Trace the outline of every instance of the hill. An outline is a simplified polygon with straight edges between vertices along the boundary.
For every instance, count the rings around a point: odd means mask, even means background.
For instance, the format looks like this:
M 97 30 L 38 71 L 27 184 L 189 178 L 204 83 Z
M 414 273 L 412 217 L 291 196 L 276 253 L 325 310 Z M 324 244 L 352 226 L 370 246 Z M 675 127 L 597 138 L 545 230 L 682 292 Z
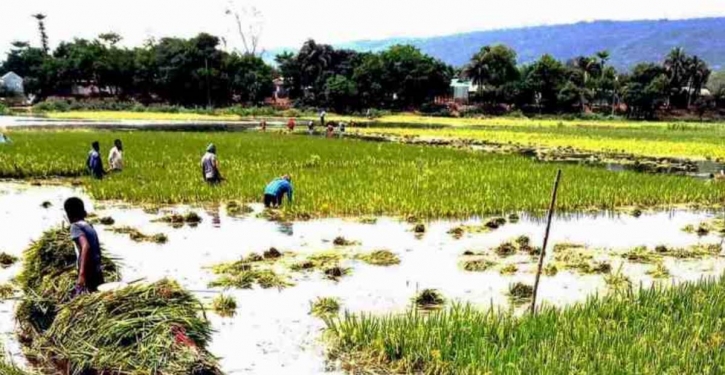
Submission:
M 547 52 L 559 59 L 564 60 L 580 55 L 590 55 L 602 50 L 608 50 L 611 54 L 611 64 L 620 69 L 627 69 L 640 62 L 651 62 L 662 61 L 665 55 L 674 47 L 682 46 L 688 54 L 696 54 L 709 63 L 714 70 L 725 69 L 725 17 L 681 20 L 603 21 L 586 22 L 564 25 L 557 25 L 483 31 L 428 38 L 398 38 L 370 41 L 357 41 L 335 46 L 342 48 L 349 48 L 360 51 L 377 51 L 385 49 L 394 44 L 411 44 L 453 66 L 463 66 L 475 52 L 485 45 L 502 43 L 517 50 L 519 63 L 531 62 Z

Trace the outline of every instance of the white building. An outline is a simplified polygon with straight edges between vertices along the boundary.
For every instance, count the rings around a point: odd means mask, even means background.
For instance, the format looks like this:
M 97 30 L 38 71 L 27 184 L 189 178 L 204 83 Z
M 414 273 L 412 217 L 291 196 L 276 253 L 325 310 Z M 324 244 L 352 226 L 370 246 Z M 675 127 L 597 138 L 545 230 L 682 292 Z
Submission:
M 24 91 L 23 78 L 13 72 L 10 72 L 0 77 L 0 85 L 7 94 L 15 96 L 20 96 L 24 95 Z

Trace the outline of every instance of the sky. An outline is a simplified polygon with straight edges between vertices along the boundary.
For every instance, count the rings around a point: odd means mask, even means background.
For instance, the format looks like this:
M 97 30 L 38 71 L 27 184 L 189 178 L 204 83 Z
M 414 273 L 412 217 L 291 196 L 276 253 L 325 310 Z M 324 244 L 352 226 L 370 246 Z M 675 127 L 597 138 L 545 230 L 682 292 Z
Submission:
M 9 49 L 13 40 L 28 41 L 35 45 L 39 44 L 37 25 L 31 15 L 40 12 L 47 15 L 46 25 L 52 48 L 60 41 L 77 37 L 92 38 L 101 33 L 113 31 L 123 36 L 123 44 L 128 46 L 137 45 L 151 37 L 175 36 L 190 37 L 202 31 L 222 37 L 226 40 L 228 50 L 240 49 L 242 44 L 233 18 L 225 13 L 228 8 L 240 12 L 255 6 L 263 16 L 261 48 L 267 50 L 283 47 L 298 47 L 309 37 L 321 42 L 333 44 L 358 40 L 394 37 L 426 37 L 472 31 L 597 20 L 676 19 L 718 16 L 725 16 L 725 0 L 510 0 L 502 1 L 480 0 L 437 1 L 425 0 L 265 0 L 15 0 L 2 0 L 0 4 L 0 60 Z

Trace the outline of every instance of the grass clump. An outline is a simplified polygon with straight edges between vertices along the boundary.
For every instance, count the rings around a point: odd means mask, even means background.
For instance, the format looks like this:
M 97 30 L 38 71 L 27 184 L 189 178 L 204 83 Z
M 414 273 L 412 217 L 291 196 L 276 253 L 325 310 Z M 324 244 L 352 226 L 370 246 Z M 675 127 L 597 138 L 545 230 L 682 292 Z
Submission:
M 557 264 L 549 263 L 551 264 L 547 264 L 544 268 L 543 271 L 546 276 L 552 277 L 557 275 L 559 271 L 557 266 L 555 265 Z
M 6 284 L 0 284 L 0 300 L 6 300 L 13 297 L 15 294 L 16 290 L 14 286 L 13 285 L 9 283 L 4 283 Z
M 414 304 L 419 308 L 424 309 L 431 309 L 440 308 L 445 303 L 445 299 L 439 291 L 435 289 L 424 289 L 417 294 L 413 299 Z
M 213 299 L 212 305 L 212 309 L 215 313 L 221 317 L 233 317 L 236 315 L 237 303 L 234 297 L 225 295 L 222 294 Z
M 274 247 L 271 247 L 271 248 L 263 253 L 263 259 L 266 260 L 276 260 L 282 257 L 284 255 Z
M 377 266 L 388 266 L 400 264 L 400 260 L 397 255 L 388 250 L 377 250 L 370 253 L 359 255 L 358 254 L 357 258 L 369 264 Z
M 517 250 L 516 246 L 509 242 L 504 242 L 496 247 L 494 250 L 495 253 L 501 257 L 508 257 L 516 254 Z
M 160 244 L 164 244 L 168 242 L 168 238 L 165 234 L 161 233 L 156 234 L 152 235 L 147 235 L 141 232 L 137 229 L 130 227 L 119 227 L 110 229 L 112 232 L 122 234 L 128 234 L 130 239 L 135 242 L 148 242 Z
M 233 217 L 237 217 L 252 213 L 255 211 L 250 205 L 242 204 L 237 201 L 231 201 L 226 203 L 226 211 L 228 216 Z
M 711 368 L 715 374 L 725 360 L 725 352 L 720 349 L 723 343 L 722 322 L 725 317 L 725 278 L 669 287 L 662 286 L 649 289 L 641 289 L 632 294 L 589 298 L 586 302 L 562 309 L 544 306 L 535 315 L 527 314 L 521 316 L 465 305 L 455 305 L 451 308 L 424 314 L 412 309 L 406 314 L 391 314 L 380 316 L 365 314 L 351 314 L 327 320 L 332 355 L 343 362 L 343 366 L 355 366 L 361 373 L 367 370 L 377 373 L 466 374 L 613 374 L 639 370 L 653 374 L 695 374 Z
M 486 233 L 499 228 L 506 223 L 506 219 L 501 217 L 489 219 L 480 225 L 461 225 L 451 228 L 447 233 L 451 235 L 453 238 L 458 239 L 462 238 L 465 233 L 474 234 Z
M 508 294 L 510 300 L 515 304 L 523 304 L 529 302 L 533 296 L 533 286 L 519 282 L 509 285 Z
M 616 273 L 611 273 L 605 276 L 604 280 L 609 289 L 613 291 L 617 292 L 621 294 L 631 289 L 632 283 L 629 277 L 625 275 L 622 271 L 621 265 Z
M 3 268 L 8 268 L 15 264 L 18 260 L 19 259 L 15 256 L 2 252 L 4 253 L 0 253 L 0 267 Z
M 644 246 L 640 246 L 632 249 L 622 254 L 622 257 L 631 262 L 637 263 L 648 264 L 655 264 L 661 261 L 661 256 L 655 252 L 651 252 Z
M 496 265 L 496 263 L 487 259 L 468 259 L 461 262 L 461 268 L 466 271 L 471 272 L 484 272 L 488 270 Z
M 340 304 L 338 298 L 328 297 L 321 297 L 316 300 L 310 303 L 310 314 L 317 317 L 322 318 L 328 317 L 332 315 L 336 315 L 340 309 Z
M 110 226 L 115 224 L 115 220 L 111 217 L 101 217 L 103 218 L 99 219 L 99 223 L 103 225 Z
M 338 264 L 334 265 L 324 266 L 323 273 L 325 276 L 327 278 L 334 281 L 339 281 L 339 279 L 350 274 L 352 272 L 351 268 L 345 267 Z
M 202 218 L 194 211 L 189 211 L 188 213 L 182 214 L 175 213 L 164 216 L 158 219 L 154 220 L 154 222 L 158 222 L 170 224 L 173 228 L 179 228 L 186 224 L 191 227 L 195 227 L 202 222 Z
M 45 201 L 41 203 L 41 207 L 45 209 L 47 209 L 51 207 L 52 207 L 52 203 L 48 201 Z
M 514 264 L 509 264 L 500 269 L 500 274 L 503 275 L 513 275 L 517 273 L 518 271 L 518 267 Z
M 352 246 L 359 245 L 359 242 L 349 240 L 342 236 L 338 236 L 333 240 L 333 244 L 336 246 L 342 246 L 340 247 L 348 246 Z
M 361 217 L 357 219 L 357 222 L 363 224 L 373 225 L 377 223 L 378 219 L 375 217 L 369 216 L 367 217 Z
M 646 274 L 651 276 L 656 279 L 661 278 L 668 278 L 670 277 L 670 273 L 669 271 L 663 263 L 659 263 L 652 269 L 647 271 Z
M 426 232 L 426 228 L 425 224 L 421 223 L 418 223 L 414 226 L 413 231 L 414 233 L 418 235 L 421 235 L 425 233 Z

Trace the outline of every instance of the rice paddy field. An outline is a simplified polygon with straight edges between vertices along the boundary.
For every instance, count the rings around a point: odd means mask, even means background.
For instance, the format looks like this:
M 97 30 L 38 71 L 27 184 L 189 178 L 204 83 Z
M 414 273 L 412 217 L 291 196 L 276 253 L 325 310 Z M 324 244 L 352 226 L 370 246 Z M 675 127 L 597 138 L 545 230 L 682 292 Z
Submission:
M 90 132 L 17 131 L 13 133 L 13 144 L 0 148 L 0 178 L 27 178 L 77 177 L 95 199 L 157 204 L 222 202 L 228 200 L 259 201 L 266 183 L 283 174 L 291 174 L 296 189 L 295 202 L 286 209 L 300 216 L 348 216 L 377 215 L 426 217 L 433 218 L 478 216 L 523 211 L 540 212 L 546 209 L 552 180 L 558 168 L 562 168 L 564 177 L 559 204 L 561 211 L 575 211 L 636 206 L 646 207 L 691 204 L 715 206 L 723 202 L 725 192 L 721 185 L 688 178 L 627 172 L 612 173 L 604 169 L 572 165 L 565 166 L 535 162 L 519 156 L 488 154 L 393 144 L 378 144 L 352 140 L 334 140 L 275 133 Z M 97 140 L 107 148 L 115 138 L 123 139 L 127 169 L 121 174 L 112 174 L 100 182 L 85 178 L 84 161 L 92 141 Z M 208 143 L 216 144 L 225 181 L 221 186 L 208 186 L 202 183 L 199 161 Z
M 718 160 L 725 160 L 725 127 L 721 124 L 653 124 L 600 122 L 596 123 L 562 123 L 558 125 L 548 122 L 538 123 L 527 121 L 520 123 L 500 124 L 494 121 L 490 125 L 451 127 L 434 129 L 418 128 L 395 128 L 375 127 L 355 130 L 363 134 L 381 134 L 402 137 L 410 137 L 477 140 L 501 144 L 513 144 L 532 147 L 563 148 L 573 148 L 586 151 L 601 152 L 627 153 L 639 156 L 671 157 L 701 160 L 707 159 Z
M 195 375 L 242 374 L 613 374 L 716 374 L 725 372 L 725 277 L 724 220 L 725 186 L 722 182 L 677 175 L 611 171 L 601 167 L 535 161 L 522 156 L 457 149 L 270 132 L 46 131 L 12 130 L 13 143 L 0 146 L 0 226 L 4 229 L 0 250 L 0 353 L 0 373 L 45 373 L 42 365 L 65 359 L 72 370 L 115 367 L 122 373 L 188 374 L 191 363 Z M 619 149 L 651 147 L 643 156 L 676 144 L 693 158 L 715 158 L 722 146 L 710 138 L 722 134 L 718 128 L 618 125 L 606 126 L 545 124 L 539 127 L 484 123 L 445 129 L 369 129 L 423 137 L 474 137 L 508 131 L 513 140 L 556 135 L 564 148 L 601 141 Z M 132 286 L 67 301 L 63 292 L 72 282 L 72 244 L 63 236 L 63 201 L 74 195 L 83 199 L 114 271 L 113 277 Z M 91 141 L 100 140 L 103 157 L 116 137 L 124 140 L 124 171 L 95 182 L 86 176 L 83 166 Z M 546 224 L 542 218 L 550 201 L 552 181 L 559 168 L 564 173 L 538 295 L 537 314 L 527 312 Z M 265 210 L 260 201 L 265 183 L 287 172 L 293 176 L 294 200 L 280 211 Z M 216 144 L 225 181 L 217 187 L 201 182 L 200 159 L 208 143 Z M 44 290 L 52 292 L 57 309 L 37 311 L 26 306 L 48 301 Z M 48 326 L 27 337 L 28 319 L 49 318 Z M 35 269 L 38 259 L 52 263 L 60 253 L 59 272 Z M 85 307 L 95 312 L 91 317 L 72 313 Z M 40 289 L 27 287 L 34 276 L 42 281 Z

